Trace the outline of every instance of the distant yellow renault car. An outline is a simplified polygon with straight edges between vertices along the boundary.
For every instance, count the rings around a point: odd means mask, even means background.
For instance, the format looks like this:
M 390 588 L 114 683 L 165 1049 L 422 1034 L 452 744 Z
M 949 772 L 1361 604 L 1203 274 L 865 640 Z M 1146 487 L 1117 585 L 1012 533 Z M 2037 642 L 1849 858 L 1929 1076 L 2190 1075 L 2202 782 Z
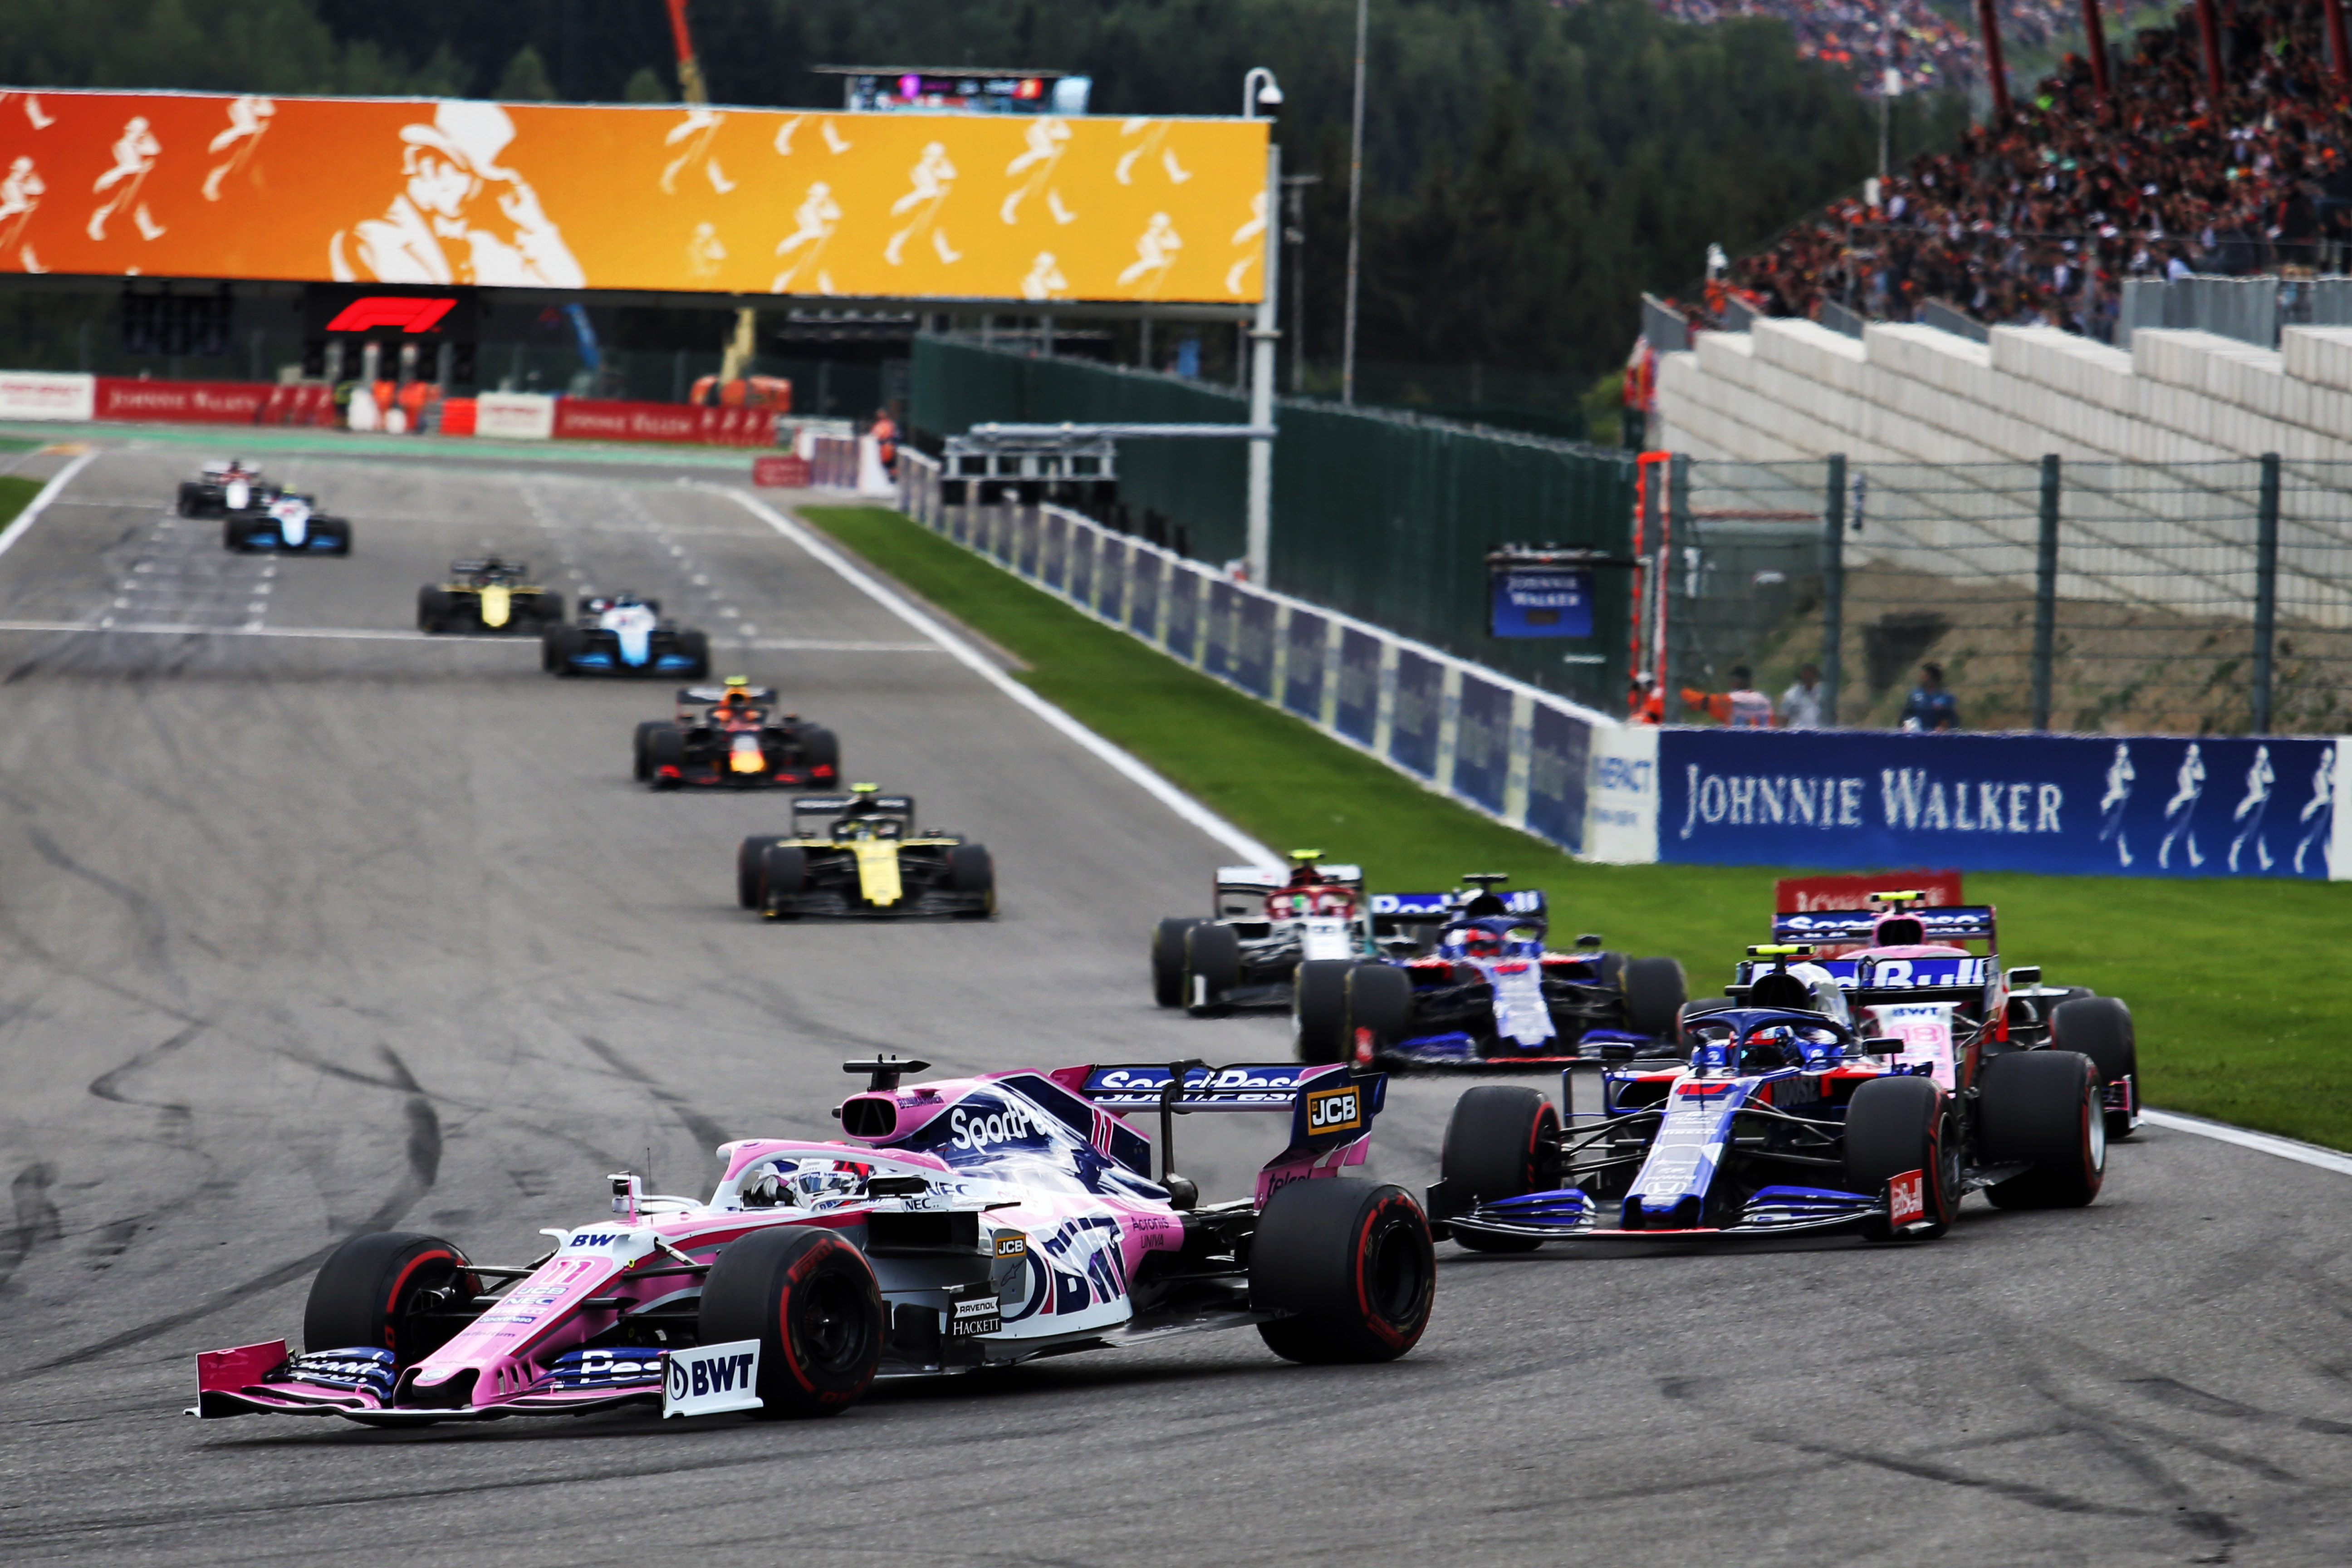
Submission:
M 418 627 L 427 633 L 516 633 L 535 636 L 563 620 L 563 602 L 561 593 L 530 583 L 527 563 L 489 558 L 452 561 L 447 581 L 418 590 Z
M 795 919 L 804 915 L 877 917 L 943 915 L 965 919 L 987 919 L 996 910 L 992 864 L 987 848 L 959 835 L 916 827 L 916 804 L 911 796 L 885 795 L 873 784 L 854 784 L 846 795 L 797 797 L 793 802 L 794 832 L 788 836 L 755 836 L 742 840 L 738 858 L 739 902 L 770 919 Z M 803 818 L 830 818 L 821 828 L 808 828 Z

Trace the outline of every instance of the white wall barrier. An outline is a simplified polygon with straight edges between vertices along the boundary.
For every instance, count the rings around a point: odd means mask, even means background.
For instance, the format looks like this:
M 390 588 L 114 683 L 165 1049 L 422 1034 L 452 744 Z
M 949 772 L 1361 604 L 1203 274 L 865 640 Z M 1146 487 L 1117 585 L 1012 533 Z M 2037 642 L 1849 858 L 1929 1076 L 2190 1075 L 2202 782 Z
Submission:
M 91 374 L 26 372 L 0 372 L 0 419 L 89 421 L 95 417 L 97 377 Z
M 943 506 L 936 461 L 902 447 L 899 461 L 900 504 L 905 513 L 1100 620 L 1253 697 L 1272 704 L 1483 814 L 1578 854 L 1590 838 L 1588 777 L 1595 756 L 1619 729 L 1614 721 L 1567 700 L 1341 614 L 1241 582 L 1058 506 Z M 1639 837 L 1611 826 L 1604 858 L 1655 858 L 1654 826 L 1646 854 L 1633 854 Z

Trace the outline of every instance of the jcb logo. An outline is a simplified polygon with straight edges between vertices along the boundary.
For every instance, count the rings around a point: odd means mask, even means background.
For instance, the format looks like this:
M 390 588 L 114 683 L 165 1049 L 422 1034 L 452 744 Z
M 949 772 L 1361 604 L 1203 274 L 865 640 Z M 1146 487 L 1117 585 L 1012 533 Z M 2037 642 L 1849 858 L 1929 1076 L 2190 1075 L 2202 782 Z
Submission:
M 1310 1135 L 1359 1130 L 1362 1124 L 1360 1093 L 1355 1087 L 1311 1092 L 1307 1098 L 1307 1131 Z

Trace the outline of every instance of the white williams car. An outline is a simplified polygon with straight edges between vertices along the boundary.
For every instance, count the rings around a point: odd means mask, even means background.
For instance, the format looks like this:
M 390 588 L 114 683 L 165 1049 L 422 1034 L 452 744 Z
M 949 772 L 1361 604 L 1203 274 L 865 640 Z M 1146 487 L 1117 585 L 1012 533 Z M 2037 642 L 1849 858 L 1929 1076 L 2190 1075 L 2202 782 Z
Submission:
M 228 511 L 224 525 L 224 548 L 239 552 L 264 551 L 290 553 L 348 555 L 352 546 L 352 526 L 347 520 L 316 513 L 312 498 L 282 491 L 258 506 Z

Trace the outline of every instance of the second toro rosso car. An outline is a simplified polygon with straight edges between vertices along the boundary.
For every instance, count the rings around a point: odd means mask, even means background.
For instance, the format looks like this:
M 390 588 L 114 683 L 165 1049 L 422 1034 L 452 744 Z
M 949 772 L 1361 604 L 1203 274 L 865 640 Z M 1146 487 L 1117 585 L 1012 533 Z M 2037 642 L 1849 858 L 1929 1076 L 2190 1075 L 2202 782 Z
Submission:
M 279 487 L 265 479 L 258 467 L 233 458 L 206 464 L 197 479 L 180 482 L 175 501 L 178 515 L 190 518 L 213 518 L 265 506 L 279 495 Z
M 635 778 L 656 790 L 688 787 L 755 788 L 828 786 L 837 783 L 839 764 L 839 742 L 830 730 L 779 710 L 773 689 L 751 687 L 744 677 L 730 677 L 721 686 L 680 688 L 675 719 L 640 722 L 635 738 Z
M 528 564 L 492 557 L 451 562 L 447 580 L 419 589 L 417 616 L 419 629 L 428 633 L 537 634 L 564 619 L 562 594 L 530 582 Z
M 316 513 L 314 498 L 281 491 L 262 505 L 228 512 L 224 522 L 224 548 L 237 552 L 268 552 L 296 554 L 349 555 L 353 533 L 348 520 Z
M 257 1413 L 340 1416 L 373 1426 L 415 1426 L 646 1405 L 679 1416 L 740 1411 L 770 1417 L 836 1415 L 880 1379 L 950 1375 L 1080 1350 L 1144 1344 L 1175 1333 L 1253 1326 L 1276 1355 L 1303 1363 L 1384 1363 L 1410 1351 L 1425 1327 L 1435 1287 L 1431 1237 L 1419 1205 L 1402 1188 L 1343 1177 L 1363 1156 L 1385 1085 L 1340 1067 L 1086 1066 L 901 1085 L 928 1064 L 880 1058 L 845 1065 L 869 1081 L 837 1108 L 843 1140 L 751 1139 L 722 1145 L 723 1173 L 708 1200 L 648 1194 L 633 1173 L 612 1176 L 609 1215 L 548 1232 L 555 1245 L 526 1264 L 488 1266 L 437 1236 L 387 1232 L 353 1237 L 327 1258 L 310 1288 L 298 1351 L 283 1339 L 201 1353 L 195 1415 L 215 1419 Z M 1176 1115 L 1251 1110 L 1279 1118 L 1288 1135 L 1247 1196 L 1210 1204 L 1169 1166 Z M 1129 1118 L 1157 1115 L 1161 1137 L 1157 1175 L 1150 1140 Z
M 1825 961 L 1801 942 L 1751 947 L 1728 999 L 1692 1004 L 1683 1015 L 1688 1062 L 1664 1068 L 1604 1064 L 1598 1076 L 1565 1073 L 1565 1118 L 1538 1091 L 1495 1087 L 1469 1092 L 1454 1110 L 1430 1210 L 1465 1247 L 1510 1251 L 1576 1237 L 1703 1237 L 1853 1227 L 1871 1239 L 1932 1238 L 1947 1231 L 1965 1194 L 1980 1189 L 1999 1207 L 2067 1207 L 2090 1204 L 2103 1185 L 2113 1108 L 2094 1058 L 2053 1045 L 2047 1027 L 2004 1027 L 2010 999 L 1998 963 L 1952 944 L 1965 933 L 1990 938 L 1991 910 L 1943 910 L 1945 942 L 1922 942 L 1921 919 L 1901 911 L 1880 916 L 1870 948 Z
M 1572 953 L 1549 950 L 1544 896 L 1538 889 L 1499 891 L 1503 874 L 1466 876 L 1475 892 L 1381 895 L 1372 900 L 1372 927 L 1385 956 L 1371 962 L 1311 961 L 1298 966 L 1294 1013 L 1302 1059 L 1480 1068 L 1553 1065 L 1584 1057 L 1626 1058 L 1671 1053 L 1686 986 L 1680 964 L 1671 958 L 1635 958 L 1603 949 L 1599 935 L 1581 936 Z
M 917 826 L 914 797 L 882 794 L 872 784 L 856 784 L 845 795 L 799 797 L 792 803 L 796 830 L 790 836 L 753 836 L 741 841 L 737 858 L 739 902 L 770 919 L 787 920 L 807 915 L 879 917 L 940 915 L 985 920 L 996 910 L 992 861 L 986 848 L 957 834 Z M 821 828 L 802 824 L 804 817 L 830 818 Z
M 1365 962 L 1377 956 L 1360 868 L 1351 865 L 1321 863 L 1321 849 L 1292 850 L 1290 871 L 1247 866 L 1221 868 L 1214 876 L 1213 917 L 1162 919 L 1153 932 L 1150 959 L 1154 999 L 1160 1006 L 1184 1006 L 1197 1014 L 1255 1007 L 1289 1007 L 1294 1002 L 1294 980 L 1303 962 Z
M 583 598 L 574 623 L 550 626 L 542 635 L 542 664 L 547 671 L 566 676 L 593 674 L 613 675 L 674 676 L 693 680 L 707 678 L 709 668 L 708 637 L 700 630 L 682 627 L 660 616 L 658 601 L 627 595 Z

